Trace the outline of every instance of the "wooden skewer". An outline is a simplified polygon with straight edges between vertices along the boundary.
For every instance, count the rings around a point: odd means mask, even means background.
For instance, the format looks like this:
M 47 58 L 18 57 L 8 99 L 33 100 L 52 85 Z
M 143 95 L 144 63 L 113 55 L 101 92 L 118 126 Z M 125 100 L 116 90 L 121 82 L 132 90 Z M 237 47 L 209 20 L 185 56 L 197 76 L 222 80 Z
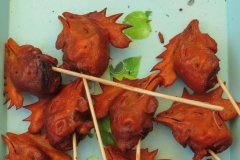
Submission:
M 217 160 L 221 160 L 212 150 L 208 149 L 206 150 Z
M 240 117 L 240 110 L 238 106 L 235 101 L 226 87 L 223 82 L 217 74 L 216 77 L 217 75 L 217 79 L 220 85 L 224 91 L 231 102 L 238 114 Z
M 73 149 L 73 160 L 78 160 L 78 156 L 77 147 L 76 137 L 76 133 L 74 133 L 72 137 Z
M 197 106 L 214 110 L 218 111 L 222 111 L 224 108 L 219 106 L 206 103 L 192 100 L 187 99 L 163 94 L 154 92 L 147 90 L 142 89 L 140 88 L 134 87 L 127 85 L 103 79 L 87 75 L 71 71 L 55 67 L 52 67 L 52 70 L 66 74 L 68 74 L 74 76 L 83 78 L 94 81 L 104 84 L 113 86 L 122 88 L 128 90 L 136 92 L 153 96 L 158 97 L 175 101 L 192 105 Z
M 92 117 L 96 132 L 98 139 L 98 141 L 100 148 L 102 154 L 103 160 L 107 160 L 106 157 L 104 149 L 102 140 L 99 129 L 95 113 L 93 106 L 93 105 L 90 93 L 88 86 L 87 81 L 84 77 L 83 79 L 84 85 L 86 92 L 87 97 L 89 104 Z
M 138 142 L 136 150 L 136 160 L 140 160 L 140 156 L 141 144 L 141 138 Z

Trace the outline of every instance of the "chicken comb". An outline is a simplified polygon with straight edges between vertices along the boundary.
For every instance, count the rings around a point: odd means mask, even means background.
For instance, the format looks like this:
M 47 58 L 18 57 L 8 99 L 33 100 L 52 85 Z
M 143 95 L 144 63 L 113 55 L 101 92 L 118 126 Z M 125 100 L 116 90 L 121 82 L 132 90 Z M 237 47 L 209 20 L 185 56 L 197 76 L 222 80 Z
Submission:
M 136 158 L 136 150 L 133 149 L 126 152 L 122 152 L 116 147 L 112 145 L 108 144 L 107 145 L 105 149 L 105 152 L 108 160 L 121 159 L 135 160 Z M 154 160 L 154 158 L 156 155 L 158 151 L 157 149 L 151 152 L 149 152 L 147 148 L 145 149 L 141 149 L 141 156 L 140 154 L 141 159 L 148 160 Z
M 37 160 L 44 159 L 50 159 L 67 160 L 71 160 L 72 158 L 68 155 L 58 150 L 57 150 L 50 145 L 46 137 L 46 134 L 31 134 L 28 132 L 26 132 L 22 134 L 15 134 L 10 132 L 6 132 L 7 137 L 2 135 L 2 138 L 7 145 L 9 150 L 9 154 L 6 155 L 5 159 L 12 160 L 28 160 L 33 159 Z
M 159 75 L 159 76 L 163 77 L 163 81 L 161 82 L 164 87 L 167 87 L 173 84 L 177 78 L 177 75 L 175 71 L 174 70 L 174 52 L 178 42 L 179 36 L 179 34 L 172 39 L 168 42 L 170 43 L 165 46 L 166 50 L 160 54 L 157 58 L 161 58 L 163 60 L 159 62 L 152 68 L 152 70 L 150 71 L 160 70 Z
M 202 94 L 198 94 L 194 93 L 191 95 L 188 93 L 186 89 L 184 89 L 182 97 L 184 98 L 201 101 L 216 105 L 218 105 L 224 107 L 224 110 L 220 112 L 219 113 L 220 116 L 222 120 L 227 121 L 232 119 L 236 117 L 237 115 L 237 113 L 235 109 L 229 99 L 226 99 L 222 98 L 223 92 L 223 90 L 221 86 L 218 87 L 214 89 L 209 92 Z M 240 107 L 240 103 L 238 102 L 236 102 L 238 106 L 239 107 Z
M 96 24 L 102 28 L 106 28 L 109 33 L 109 36 L 111 44 L 115 47 L 118 48 L 126 48 L 130 45 L 128 44 L 132 41 L 122 32 L 124 29 L 130 28 L 131 26 L 126 24 L 122 24 L 116 23 L 117 19 L 123 15 L 123 13 L 116 14 L 108 17 L 106 17 L 106 14 L 107 8 L 106 8 L 99 12 L 95 11 L 84 15 L 83 16 L 87 17 L 90 21 Z
M 5 44 L 5 55 L 4 72 L 4 79 L 5 77 L 4 86 L 4 93 L 3 91 L 4 97 L 7 94 L 6 100 L 4 104 L 5 104 L 10 101 L 9 107 L 8 107 L 9 109 L 15 105 L 17 110 L 21 108 L 23 104 L 23 100 L 24 100 L 22 96 L 19 91 L 15 88 L 11 80 L 8 65 L 9 67 L 10 60 L 14 58 L 15 53 L 9 48 L 8 44 Z
M 37 102 L 26 106 L 24 106 L 24 108 L 29 110 L 33 113 L 30 116 L 23 120 L 24 121 L 29 121 L 30 123 L 28 130 L 29 132 L 34 134 L 35 133 L 40 133 L 44 125 L 43 116 L 43 111 L 50 99 L 50 98 L 48 99 L 41 99 Z

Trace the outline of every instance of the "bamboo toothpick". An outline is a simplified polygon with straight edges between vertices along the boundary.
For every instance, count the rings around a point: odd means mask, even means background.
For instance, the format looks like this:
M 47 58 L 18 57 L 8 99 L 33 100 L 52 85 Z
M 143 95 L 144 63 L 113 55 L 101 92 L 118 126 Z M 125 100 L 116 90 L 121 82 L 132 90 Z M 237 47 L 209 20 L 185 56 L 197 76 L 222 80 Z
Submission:
M 74 133 L 72 137 L 73 149 L 73 160 L 78 160 L 78 156 L 77 147 L 76 137 L 76 133 Z
M 74 76 L 83 78 L 94 81 L 104 84 L 113 86 L 125 89 L 131 91 L 149 95 L 152 96 L 158 97 L 175 101 L 192 105 L 210 109 L 218 111 L 222 111 L 224 108 L 219 106 L 206 103 L 192 100 L 187 99 L 163 94 L 154 92 L 147 90 L 142 89 L 140 88 L 134 87 L 127 85 L 111 81 L 95 77 L 79 73 L 63 69 L 55 67 L 52 67 L 52 70 L 66 74 L 68 74 Z
M 136 160 L 140 160 L 141 156 L 140 158 L 141 145 L 141 139 L 139 139 L 136 150 Z
M 95 113 L 93 106 L 93 105 L 90 93 L 88 86 L 87 81 L 84 77 L 83 79 L 84 85 L 87 97 L 89 104 L 90 109 L 92 117 L 96 132 L 98 140 L 98 141 L 100 148 L 102 154 L 103 160 L 107 160 L 106 157 L 104 149 L 102 140 L 99 129 Z
M 212 150 L 208 149 L 206 150 L 217 160 L 221 160 Z
M 235 101 L 226 87 L 221 79 L 217 74 L 216 77 L 217 75 L 217 79 L 220 85 L 224 91 L 231 102 L 233 106 L 240 117 L 240 110 L 238 106 Z

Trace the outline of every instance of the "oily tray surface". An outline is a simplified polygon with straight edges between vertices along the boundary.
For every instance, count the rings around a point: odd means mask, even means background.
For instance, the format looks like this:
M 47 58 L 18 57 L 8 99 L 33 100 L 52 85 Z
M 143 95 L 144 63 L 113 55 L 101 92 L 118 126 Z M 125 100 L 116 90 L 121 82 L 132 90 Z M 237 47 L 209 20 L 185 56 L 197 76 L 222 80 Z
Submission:
M 64 12 L 69 12 L 80 15 L 95 11 L 99 12 L 106 8 L 106 16 L 109 16 L 120 13 L 124 13 L 117 21 L 119 24 L 130 20 L 139 25 L 138 34 L 134 34 L 129 36 L 132 41 L 128 48 L 120 49 L 110 45 L 110 55 L 109 66 L 102 77 L 103 79 L 121 78 L 123 77 L 132 79 L 139 78 L 143 78 L 157 71 L 151 72 L 153 66 L 161 60 L 156 57 L 167 48 L 163 47 L 175 36 L 183 31 L 192 20 L 197 19 L 199 23 L 200 32 L 209 34 L 217 43 L 218 50 L 216 54 L 220 61 L 220 68 L 219 75 L 223 81 L 226 81 L 226 86 L 231 89 L 234 98 L 239 101 L 239 83 L 239 74 L 233 72 L 237 70 L 236 62 L 240 57 L 235 55 L 235 43 L 229 43 L 234 40 L 232 32 L 229 32 L 228 27 L 234 27 L 229 23 L 234 20 L 233 16 L 229 18 L 233 13 L 228 10 L 229 6 L 235 6 L 224 1 L 166 1 L 162 0 L 148 2 L 150 1 L 112 1 L 104 0 L 100 1 L 84 0 L 81 1 L 73 0 L 67 3 L 64 1 L 27 1 L 13 0 L 9 2 L 9 26 L 6 32 L 8 38 L 13 38 L 19 45 L 30 44 L 40 49 L 45 54 L 52 56 L 58 60 L 58 67 L 62 62 L 62 51 L 55 48 L 55 43 L 59 34 L 63 27 L 58 18 Z M 167 158 L 170 159 L 191 159 L 194 155 L 189 147 L 183 148 L 174 138 L 170 129 L 164 125 L 153 122 L 153 129 L 141 143 L 141 148 L 147 148 L 151 151 L 158 149 L 155 159 Z M 21 121 L 31 114 L 31 112 L 23 108 L 17 110 L 13 106 L 10 110 L 3 109 L 1 120 L 5 122 L 0 128 L 1 134 L 6 135 L 6 132 L 12 132 L 18 134 L 26 132 L 29 126 L 29 122 Z M 79 159 L 95 158 L 102 159 L 95 132 L 91 131 L 91 136 L 88 136 L 78 144 L 78 151 Z M 233 142 L 232 146 L 222 153 L 217 155 L 222 159 L 230 160 L 240 156 L 234 150 L 240 147 L 237 136 L 240 132 L 238 128 L 238 116 L 227 124 L 233 135 Z M 184 84 L 180 78 L 177 78 L 176 82 L 172 85 L 168 87 L 158 87 L 156 91 L 157 92 L 180 97 L 185 86 L 190 93 L 192 91 Z M 146 14 L 149 21 L 144 25 L 140 20 L 134 21 L 134 15 L 132 19 L 125 19 L 125 17 L 135 11 L 141 11 Z M 172 101 L 158 98 L 159 105 L 155 113 L 154 118 L 160 112 L 164 111 L 171 106 Z M 98 83 L 90 82 L 89 84 L 91 94 L 100 94 L 101 90 Z M 37 101 L 37 97 L 24 93 L 24 105 L 28 105 Z M 68 84 L 71 80 L 75 80 L 75 77 L 62 74 L 62 80 L 64 84 Z M 164 43 L 160 42 L 158 33 L 161 32 L 164 38 Z M 1 37 L 1 42 L 5 43 L 8 40 Z M 5 157 L 6 153 L 1 151 L 1 158 Z M 1 139 L 1 147 L 7 148 Z M 1 108 L 7 108 L 9 104 L 5 104 Z M 4 44 L 1 45 L 1 51 L 4 51 Z M 4 54 L 0 54 L 2 60 L 5 58 Z M 2 97 L 3 103 L 6 97 Z M 72 154 L 72 150 L 66 153 Z M 4 83 L 3 77 L 0 81 Z M 136 37 L 140 34 L 142 37 Z M 104 141 L 108 138 L 103 138 Z

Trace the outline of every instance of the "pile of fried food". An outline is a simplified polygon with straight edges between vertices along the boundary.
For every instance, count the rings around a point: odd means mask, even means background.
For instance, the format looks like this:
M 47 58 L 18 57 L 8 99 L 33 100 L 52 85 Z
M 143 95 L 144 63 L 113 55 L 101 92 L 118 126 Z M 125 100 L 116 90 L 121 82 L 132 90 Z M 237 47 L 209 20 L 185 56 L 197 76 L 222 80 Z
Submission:
M 216 153 L 220 153 L 227 149 L 232 143 L 232 136 L 224 122 L 233 119 L 237 114 L 230 101 L 222 98 L 223 91 L 221 87 L 213 88 L 218 83 L 216 75 L 220 69 L 219 60 L 215 54 L 217 50 L 217 43 L 207 34 L 201 33 L 198 27 L 198 20 L 192 20 L 184 31 L 171 39 L 164 52 L 157 57 L 162 59 L 151 71 L 161 70 L 141 79 L 132 80 L 124 79 L 116 82 L 151 91 L 155 91 L 158 86 L 163 86 L 167 87 L 173 84 L 178 75 L 194 93 L 190 95 L 185 88 L 181 97 L 223 106 L 225 110 L 220 112 L 176 102 L 168 109 L 154 116 L 156 111 L 159 106 L 159 102 L 155 97 L 101 84 L 102 93 L 98 95 L 91 95 L 95 102 L 94 107 L 97 119 L 101 119 L 109 115 L 112 133 L 116 146 L 108 144 L 105 149 L 107 160 L 136 160 L 136 152 L 134 148 L 140 139 L 144 139 L 153 129 L 153 122 L 161 123 L 171 128 L 174 138 L 184 147 L 189 146 L 194 153 L 193 160 L 200 160 L 209 154 L 206 149 L 210 149 Z M 5 160 L 18 160 L 25 159 L 46 160 L 50 159 L 59 160 L 73 159 L 63 151 L 72 150 L 72 137 L 75 133 L 78 144 L 94 126 L 84 88 L 83 81 L 80 77 L 66 85 L 61 84 L 61 74 L 52 70 L 52 66 L 57 66 L 57 59 L 41 52 L 41 50 L 30 45 L 19 46 L 11 37 L 5 46 L 5 66 L 4 70 L 5 84 L 4 93 L 10 108 L 14 106 L 18 109 L 24 107 L 33 113 L 24 121 L 30 121 L 29 130 L 21 134 L 7 133 L 2 137 L 10 152 L 5 156 Z M 110 43 L 116 48 L 127 48 L 131 41 L 122 31 L 130 27 L 129 25 L 115 23 L 122 14 L 118 14 L 106 17 L 106 9 L 99 12 L 96 11 L 81 15 L 64 12 L 62 16 L 58 17 L 63 26 L 63 30 L 58 36 L 56 42 L 56 49 L 62 49 L 63 55 L 63 63 L 60 68 L 83 73 L 97 77 L 101 77 L 107 68 L 110 57 Z M 23 107 L 23 92 L 27 92 L 39 98 L 38 102 Z M 157 153 L 157 149 L 150 152 L 146 149 L 141 149 L 141 160 L 153 160 Z

